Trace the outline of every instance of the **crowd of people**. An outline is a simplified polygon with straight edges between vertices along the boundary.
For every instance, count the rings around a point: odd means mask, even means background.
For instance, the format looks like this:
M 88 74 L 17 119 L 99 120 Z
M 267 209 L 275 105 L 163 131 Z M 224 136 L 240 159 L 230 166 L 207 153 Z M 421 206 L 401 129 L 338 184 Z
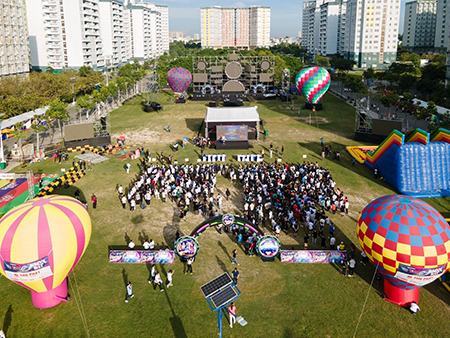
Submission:
M 297 233 L 301 226 L 305 231 L 304 243 L 306 247 L 312 244 L 317 245 L 319 239 L 322 248 L 329 247 L 333 250 L 338 246 L 334 237 L 335 227 L 325 211 L 348 213 L 349 205 L 348 198 L 336 186 L 329 171 L 313 163 L 304 163 L 291 165 L 275 164 L 256 164 L 239 168 L 230 172 L 231 177 L 237 177 L 242 184 L 244 195 L 244 215 L 254 226 L 263 225 L 270 227 L 275 234 L 279 235 L 281 231 Z M 327 229 L 329 238 L 325 237 Z
M 139 207 L 144 208 L 150 204 L 152 199 L 156 198 L 163 201 L 170 200 L 174 202 L 178 208 L 180 218 L 184 218 L 189 211 L 197 212 L 206 217 L 211 217 L 221 207 L 222 201 L 222 195 L 215 197 L 214 193 L 217 180 L 217 175 L 222 167 L 218 165 L 203 164 L 193 165 L 183 165 L 169 164 L 161 165 L 152 163 L 143 158 L 140 163 L 140 172 L 125 190 L 121 185 L 117 186 L 117 191 L 123 208 L 129 207 L 132 212 Z M 129 172 L 128 168 L 125 169 Z
M 335 226 L 325 212 L 349 213 L 349 200 L 342 191 L 338 189 L 329 171 L 321 167 L 316 163 L 290 164 L 276 164 L 258 163 L 242 166 L 210 164 L 182 165 L 168 163 L 163 165 L 152 163 L 144 156 L 139 164 L 140 172 L 127 188 L 116 187 L 123 208 L 129 208 L 132 212 L 139 207 L 143 209 L 151 203 L 152 199 L 171 200 L 177 206 L 180 219 L 184 218 L 189 211 L 201 214 L 205 218 L 216 216 L 221 212 L 224 197 L 228 199 L 231 195 L 228 188 L 224 196 L 216 192 L 217 176 L 221 175 L 229 179 L 233 183 L 240 183 L 243 190 L 243 214 L 256 227 L 264 226 L 271 229 L 277 237 L 282 231 L 297 233 L 301 227 L 305 230 L 304 245 L 306 249 L 311 245 L 322 248 L 337 249 L 339 244 L 335 237 Z M 248 253 L 252 253 L 253 236 L 238 229 L 225 229 L 234 234 L 238 242 L 247 243 Z

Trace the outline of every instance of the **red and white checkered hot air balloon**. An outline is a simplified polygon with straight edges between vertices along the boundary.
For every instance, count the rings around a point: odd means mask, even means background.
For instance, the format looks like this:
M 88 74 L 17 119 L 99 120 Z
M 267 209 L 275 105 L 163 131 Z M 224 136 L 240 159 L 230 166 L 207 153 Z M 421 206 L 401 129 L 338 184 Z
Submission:
M 68 294 L 67 277 L 79 261 L 87 248 L 91 234 L 91 222 L 88 212 L 82 203 L 72 197 L 54 195 L 37 198 L 25 203 L 9 211 L 0 221 L 0 273 L 7 278 L 31 291 L 33 305 L 41 309 L 53 307 L 66 300 Z

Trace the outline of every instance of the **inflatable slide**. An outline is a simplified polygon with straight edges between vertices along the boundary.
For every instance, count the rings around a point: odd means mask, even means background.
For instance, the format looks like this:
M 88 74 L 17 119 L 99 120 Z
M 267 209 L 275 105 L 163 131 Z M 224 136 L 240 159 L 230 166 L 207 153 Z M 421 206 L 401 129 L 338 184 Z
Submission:
M 431 138 L 429 133 L 420 129 L 417 129 L 407 135 L 395 130 L 394 130 L 376 150 L 367 152 L 365 162 L 368 167 L 372 169 L 378 169 L 380 173 L 388 183 L 400 193 L 407 195 L 419 197 L 445 197 L 450 196 L 450 131 L 445 129 L 439 129 Z

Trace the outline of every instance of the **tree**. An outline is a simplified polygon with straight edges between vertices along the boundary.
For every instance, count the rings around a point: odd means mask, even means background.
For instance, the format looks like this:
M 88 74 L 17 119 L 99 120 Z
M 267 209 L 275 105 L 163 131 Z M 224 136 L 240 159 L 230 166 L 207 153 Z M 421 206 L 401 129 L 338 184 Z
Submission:
M 94 71 L 91 67 L 87 66 L 83 66 L 79 68 L 78 73 L 80 77 L 87 77 L 91 76 L 94 72 Z
M 40 134 L 48 130 L 48 126 L 49 128 L 47 121 L 46 122 L 44 118 L 43 120 L 35 119 L 33 122 L 31 127 L 36 134 L 36 153 L 39 158 L 40 154 L 40 137 L 39 139 Z
M 20 158 L 22 162 L 24 156 L 22 146 L 22 141 L 25 136 L 26 136 L 26 131 L 22 128 L 24 127 L 22 123 L 17 123 L 14 127 L 13 133 L 12 133 L 14 137 L 17 141 L 20 154 Z
M 330 67 L 330 62 L 329 58 L 324 56 L 318 55 L 316 55 L 315 58 L 315 64 L 322 67 Z
M 330 60 L 331 67 L 337 70 L 339 70 L 345 72 L 352 70 L 354 66 L 356 63 L 355 61 L 344 58 L 338 55 L 333 55 Z
M 69 115 L 67 111 L 67 104 L 63 102 L 59 99 L 55 99 L 50 102 L 49 107 L 46 113 L 46 120 L 52 122 L 56 120 L 58 123 L 58 125 L 62 136 L 62 122 L 68 121 L 69 119 Z

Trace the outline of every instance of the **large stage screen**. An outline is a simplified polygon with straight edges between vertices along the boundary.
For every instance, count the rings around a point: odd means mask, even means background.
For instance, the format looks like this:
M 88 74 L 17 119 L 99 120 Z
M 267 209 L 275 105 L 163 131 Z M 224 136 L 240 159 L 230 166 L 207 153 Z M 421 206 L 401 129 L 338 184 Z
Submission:
M 217 140 L 225 139 L 225 141 L 248 141 L 248 126 L 246 125 L 218 125 L 216 130 Z

